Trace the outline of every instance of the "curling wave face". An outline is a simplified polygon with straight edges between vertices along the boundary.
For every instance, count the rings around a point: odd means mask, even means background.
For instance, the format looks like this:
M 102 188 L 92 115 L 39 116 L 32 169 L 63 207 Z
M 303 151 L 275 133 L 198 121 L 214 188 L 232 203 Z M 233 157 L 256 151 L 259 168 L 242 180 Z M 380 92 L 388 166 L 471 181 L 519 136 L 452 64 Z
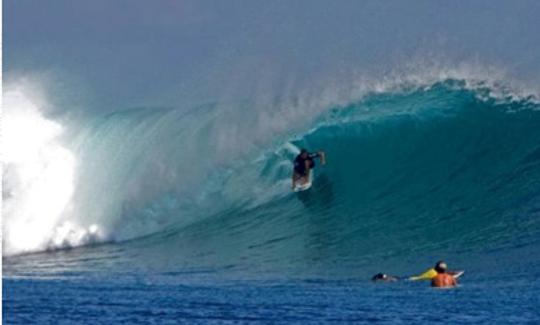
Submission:
M 54 235 L 70 223 L 74 245 L 97 241 L 118 241 L 146 237 L 131 244 L 150 252 L 146 256 L 156 268 L 163 264 L 220 266 L 251 270 L 274 269 L 302 272 L 308 269 L 312 272 L 367 267 L 375 261 L 379 267 L 390 258 L 406 261 L 418 257 L 428 260 L 437 254 L 469 256 L 491 250 L 508 250 L 521 247 L 537 247 L 540 230 L 540 107 L 530 98 L 494 97 L 490 88 L 469 88 L 463 80 L 444 80 L 427 86 L 367 94 L 357 101 L 327 107 L 301 125 L 307 132 L 292 128 L 292 123 L 277 123 L 275 117 L 249 113 L 249 104 L 205 106 L 187 113 L 176 110 L 133 110 L 116 113 L 78 125 L 79 131 L 70 133 L 70 140 L 62 142 L 62 171 L 54 184 L 66 190 L 55 192 L 60 198 L 54 209 L 39 207 L 47 212 L 47 228 L 41 223 L 25 224 L 25 229 L 40 233 L 40 241 L 29 246 L 18 244 L 17 224 L 33 218 L 27 207 L 40 192 L 24 192 L 26 187 L 11 184 L 9 180 L 22 169 L 20 162 L 10 161 L 4 173 L 5 214 L 4 243 L 9 254 L 55 247 Z M 297 195 L 290 192 L 290 162 L 300 147 L 326 150 L 329 165 L 316 169 L 314 187 L 309 191 Z M 52 131 L 47 146 L 60 136 Z M 22 199 L 15 199 L 14 188 L 21 190 Z

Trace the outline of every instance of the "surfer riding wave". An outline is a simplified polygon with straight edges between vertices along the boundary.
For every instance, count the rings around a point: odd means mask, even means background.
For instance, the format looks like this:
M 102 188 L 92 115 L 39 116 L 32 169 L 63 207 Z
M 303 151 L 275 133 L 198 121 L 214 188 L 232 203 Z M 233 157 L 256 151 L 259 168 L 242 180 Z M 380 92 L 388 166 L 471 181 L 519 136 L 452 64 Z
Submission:
M 292 187 L 294 190 L 298 182 L 299 185 L 304 185 L 310 181 L 310 170 L 315 167 L 315 160 L 313 159 L 319 158 L 322 165 L 326 165 L 326 159 L 324 151 L 319 151 L 314 153 L 310 153 L 307 149 L 301 149 L 300 154 L 295 157 L 294 163 L 294 167 L 292 177 Z

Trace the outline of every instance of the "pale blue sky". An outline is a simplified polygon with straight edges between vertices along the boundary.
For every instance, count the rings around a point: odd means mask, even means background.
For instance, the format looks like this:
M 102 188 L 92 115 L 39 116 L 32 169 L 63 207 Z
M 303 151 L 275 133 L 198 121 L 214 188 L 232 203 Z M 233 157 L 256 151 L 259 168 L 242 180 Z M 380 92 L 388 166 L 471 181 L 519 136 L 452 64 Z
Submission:
M 55 0 L 4 0 L 4 76 L 6 80 L 27 75 L 53 75 L 55 81 L 47 86 L 60 103 L 83 102 L 89 107 L 106 111 L 124 107 L 147 105 L 175 105 L 183 101 L 211 101 L 226 97 L 244 97 L 261 90 L 278 95 L 283 87 L 298 89 L 350 70 L 382 72 L 406 63 L 411 56 L 440 56 L 452 62 L 475 60 L 503 67 L 513 75 L 528 81 L 540 82 L 540 1 L 529 0 L 505 1 L 251 1 L 96 0 L 92 1 Z

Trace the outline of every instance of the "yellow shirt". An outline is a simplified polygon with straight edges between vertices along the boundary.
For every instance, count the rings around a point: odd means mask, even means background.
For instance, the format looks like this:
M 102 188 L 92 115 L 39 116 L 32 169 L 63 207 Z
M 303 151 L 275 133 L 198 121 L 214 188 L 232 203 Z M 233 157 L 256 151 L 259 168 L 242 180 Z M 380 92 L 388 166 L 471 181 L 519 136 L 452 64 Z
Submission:
M 432 268 L 417 276 L 410 277 L 409 280 L 430 280 L 435 277 L 438 273 L 436 272 L 434 268 Z

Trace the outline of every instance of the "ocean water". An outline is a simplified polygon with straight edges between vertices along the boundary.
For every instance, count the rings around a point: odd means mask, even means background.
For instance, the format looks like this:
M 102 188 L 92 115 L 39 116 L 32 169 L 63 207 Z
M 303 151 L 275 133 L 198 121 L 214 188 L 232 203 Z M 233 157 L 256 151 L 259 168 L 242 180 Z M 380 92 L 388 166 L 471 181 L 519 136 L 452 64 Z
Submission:
M 15 93 L 5 97 L 19 109 L 5 112 L 6 138 L 18 138 L 30 120 L 36 138 L 24 138 L 29 151 L 8 147 L 4 174 L 3 287 L 3 312 L 5 324 L 222 323 L 428 323 L 535 323 L 539 321 L 540 250 L 540 106 L 534 96 L 516 95 L 502 86 L 472 80 L 444 78 L 425 84 L 406 84 L 365 93 L 351 101 L 284 104 L 275 98 L 275 112 L 248 101 L 208 104 L 188 111 L 171 108 L 126 110 L 68 121 L 53 121 L 42 116 L 33 104 Z M 465 270 L 458 288 L 447 290 L 433 289 L 425 282 L 370 283 L 371 275 L 380 272 L 401 276 L 418 274 L 441 258 L 454 270 Z M 314 185 L 308 192 L 290 192 L 291 161 L 301 147 L 326 151 L 328 163 L 315 169 Z M 293 122 L 305 114 L 311 117 L 299 124 Z
M 4 322 L 8 324 L 62 324 L 83 323 L 104 324 L 119 323 L 142 324 L 170 324 L 183 323 L 190 324 L 275 323 L 279 324 L 294 323 L 300 324 L 335 323 L 396 323 L 413 324 L 436 323 L 469 324 L 512 323 L 536 323 L 539 317 L 538 280 L 533 278 L 488 280 L 479 276 L 468 277 L 460 288 L 450 290 L 429 288 L 423 283 L 368 284 L 364 279 L 338 281 L 306 280 L 281 282 L 269 281 L 215 283 L 183 284 L 160 277 L 148 277 L 134 274 L 128 275 L 124 274 L 104 277 L 49 279 L 12 279 L 5 281 Z

